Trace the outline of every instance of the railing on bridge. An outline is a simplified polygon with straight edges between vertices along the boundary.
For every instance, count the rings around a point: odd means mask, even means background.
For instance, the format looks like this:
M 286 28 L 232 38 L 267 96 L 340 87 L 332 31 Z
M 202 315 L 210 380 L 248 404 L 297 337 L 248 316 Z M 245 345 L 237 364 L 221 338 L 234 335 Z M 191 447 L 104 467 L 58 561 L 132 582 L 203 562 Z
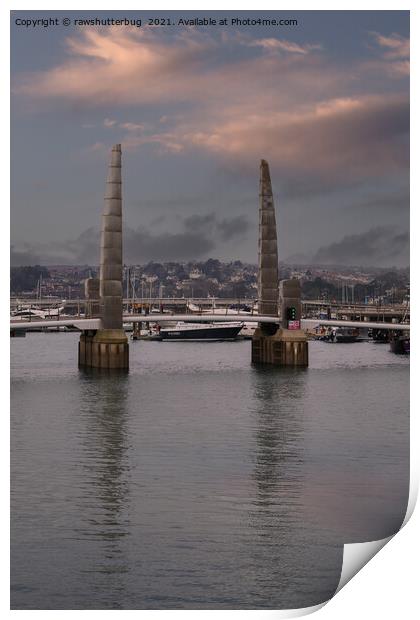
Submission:
M 16 321 L 10 323 L 10 330 L 28 330 L 35 328 L 55 328 L 71 326 L 82 331 L 95 331 L 101 328 L 101 318 L 88 319 L 75 317 L 58 320 L 42 319 L 35 321 Z M 168 321 L 189 321 L 193 318 L 194 322 L 226 322 L 226 315 L 216 314 L 202 314 L 198 315 L 184 314 L 127 314 L 122 316 L 125 323 L 156 323 Z M 317 325 L 334 326 L 332 327 L 349 326 L 363 328 L 402 330 L 410 330 L 410 325 L 402 323 L 390 323 L 378 322 L 313 319 L 302 319 L 302 329 L 308 329 Z M 276 317 L 254 314 L 236 314 L 228 315 L 228 319 L 236 322 L 271 323 L 280 323 L 280 318 Z

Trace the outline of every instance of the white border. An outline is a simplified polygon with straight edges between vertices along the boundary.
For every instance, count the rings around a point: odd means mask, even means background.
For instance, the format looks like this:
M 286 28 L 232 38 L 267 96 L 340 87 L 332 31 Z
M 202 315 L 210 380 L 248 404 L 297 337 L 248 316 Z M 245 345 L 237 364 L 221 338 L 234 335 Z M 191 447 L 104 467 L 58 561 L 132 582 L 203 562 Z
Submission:
M 392 618 L 411 618 L 417 615 L 417 574 L 420 522 L 418 508 L 407 524 L 365 568 L 316 615 L 321 619 L 343 619 L 359 617 Z M 355 0 L 347 3 L 328 2 L 321 0 L 317 3 L 297 0 L 281 7 L 275 2 L 266 2 L 262 5 L 245 0 L 226 3 L 219 0 L 210 3 L 174 2 L 154 2 L 146 6 L 136 2 L 125 0 L 124 10 L 221 10 L 273 10 L 284 11 L 313 10 L 411 10 L 412 110 L 420 109 L 417 95 L 418 83 L 418 18 L 414 2 L 366 1 Z M 2 187 L 8 187 L 9 169 L 8 149 L 4 144 L 9 141 L 9 10 L 116 10 L 116 4 L 103 0 L 93 0 L 87 7 L 85 2 L 60 3 L 46 0 L 37 6 L 32 3 L 9 0 L 1 4 L 1 45 L 3 65 L 2 78 L 1 108 L 3 121 L 3 147 L 1 154 L 1 169 L 4 176 Z M 124 611 L 107 613 L 138 613 L 143 618 L 161 618 L 170 614 L 181 616 L 208 617 L 229 618 L 240 613 L 241 620 L 248 617 L 266 616 L 286 617 L 283 613 L 275 611 L 219 611 Z M 417 209 L 411 212 L 412 264 L 412 322 L 417 325 L 417 310 L 419 306 L 416 275 L 419 257 L 415 234 L 419 231 Z M 411 447 L 412 489 L 418 489 L 419 469 L 419 438 L 415 412 L 419 399 L 412 385 Z M 6 416 L 7 408 L 2 408 L 3 444 L 1 453 L 4 490 L 2 495 L 7 497 L 9 492 L 9 466 L 8 449 L 9 425 Z M 9 228 L 7 191 L 3 193 L 3 218 L 7 218 L 2 228 L 5 238 L 1 246 L 1 267 L 4 271 L 3 283 L 9 281 L 9 238 L 5 230 Z M 1 606 L 3 610 L 16 616 L 25 613 L 20 611 L 8 612 L 9 589 L 8 566 L 3 568 L 1 584 Z M 418 203 L 418 177 L 413 172 L 420 170 L 417 149 L 412 147 L 412 204 Z M 57 616 L 89 613 L 96 616 L 104 612 L 69 611 L 57 612 L 34 611 L 30 613 L 43 617 L 48 613 Z M 2 355 L 2 380 L 3 394 L 9 394 L 5 382 L 8 364 L 7 355 Z M 2 537 L 2 558 L 9 558 L 8 538 Z M 419 125 L 416 115 L 412 114 L 412 140 L 418 133 Z M 413 370 L 412 376 L 419 376 L 418 363 L 415 354 L 411 359 Z M 418 339 L 416 330 L 412 330 L 412 350 L 417 351 Z M 8 532 L 9 515 L 3 511 L 3 533 Z M 8 291 L 4 290 L 3 308 L 5 312 L 9 307 Z M 5 332 L 5 341 L 9 342 L 9 334 Z M 5 317 L 4 325 L 8 323 L 8 311 Z

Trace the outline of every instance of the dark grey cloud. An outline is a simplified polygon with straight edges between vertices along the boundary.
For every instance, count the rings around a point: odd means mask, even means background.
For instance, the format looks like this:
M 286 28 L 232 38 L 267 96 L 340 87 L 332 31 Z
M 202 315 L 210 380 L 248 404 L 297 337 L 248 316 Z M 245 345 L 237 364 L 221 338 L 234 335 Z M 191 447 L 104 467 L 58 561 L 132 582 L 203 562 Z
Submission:
M 167 216 L 162 214 L 157 216 L 151 221 L 151 225 L 154 226 L 158 226 L 164 222 L 166 221 Z
M 191 216 L 183 220 L 183 231 L 155 233 L 146 228 L 131 229 L 125 227 L 123 241 L 123 258 L 125 263 L 132 264 L 152 261 L 180 261 L 204 258 L 212 254 L 216 256 L 219 252 L 218 242 L 225 243 L 243 236 L 251 226 L 244 216 L 237 216 L 220 220 L 212 213 L 199 216 Z M 409 265 L 409 233 L 390 226 L 377 226 L 363 233 L 344 236 L 341 240 L 321 247 L 313 255 L 298 253 L 285 259 L 285 263 L 302 263 L 377 266 L 385 267 L 393 265 L 403 267 Z M 32 245 L 26 244 L 21 248 L 11 247 L 11 266 L 42 264 L 87 264 L 98 265 L 99 258 L 100 233 L 98 229 L 90 228 L 73 240 L 46 245 Z
M 398 231 L 390 226 L 374 227 L 364 233 L 345 236 L 342 240 L 320 248 L 313 257 L 313 262 L 320 264 L 362 265 L 383 266 L 393 265 L 400 266 L 407 266 L 409 262 L 409 233 L 405 231 Z
M 402 192 L 397 192 L 389 194 L 378 193 L 377 195 L 368 195 L 365 200 L 358 203 L 353 201 L 351 205 L 352 209 L 359 209 L 367 212 L 375 210 L 379 210 L 383 212 L 397 212 L 402 214 L 408 220 L 408 216 L 410 205 L 410 196 L 408 191 L 404 191 Z
M 184 221 L 184 226 L 186 230 L 195 233 L 213 230 L 216 223 L 216 217 L 214 213 L 207 214 L 201 215 L 194 214 L 185 218 Z
M 99 251 L 100 237 L 99 230 L 93 227 L 91 227 L 83 232 L 74 241 L 68 241 L 64 244 L 63 250 L 68 253 L 70 257 L 75 256 L 79 257 L 79 264 L 89 264 L 96 257 L 95 262 L 99 262 Z M 57 244 L 56 251 L 59 251 L 61 245 Z
M 153 234 L 149 231 L 145 229 L 131 230 L 133 229 L 126 229 L 124 234 L 123 249 L 124 261 L 128 263 L 140 263 L 152 260 L 166 261 L 171 260 L 179 261 L 202 257 L 215 248 L 215 243 L 212 237 L 207 235 L 201 231 L 195 232 L 187 230 L 179 233 L 171 233 Z
M 211 187 L 206 187 L 204 192 L 198 193 L 176 193 L 172 192 L 170 196 L 161 194 L 157 197 L 143 197 L 140 199 L 133 200 L 133 206 L 144 209 L 156 209 L 156 208 L 173 210 L 174 208 L 185 207 L 195 208 L 197 204 L 204 205 L 209 207 L 213 204 L 217 197 Z
M 10 260 L 11 266 L 18 266 L 33 265 L 40 264 L 41 260 L 40 256 L 36 253 L 29 249 L 16 250 L 12 244 L 10 252 Z
M 243 214 L 238 216 L 224 219 L 217 224 L 217 229 L 223 241 L 229 241 L 235 238 L 239 238 L 244 236 L 248 231 L 250 227 L 250 223 Z
M 249 228 L 249 224 L 244 216 L 236 216 L 219 221 L 214 213 L 199 215 L 192 215 L 183 219 L 181 232 L 172 232 L 154 233 L 147 228 L 141 227 L 137 229 L 125 228 L 123 238 L 123 258 L 125 263 L 140 263 L 155 260 L 167 261 L 172 260 L 179 261 L 202 258 L 214 250 L 220 241 L 226 242 L 244 235 Z M 12 248 L 12 266 L 34 264 L 99 264 L 100 233 L 98 229 L 89 228 L 73 240 L 45 245 L 26 245 L 21 249 Z
M 91 227 L 79 235 L 76 239 L 59 242 L 54 242 L 47 244 L 32 244 L 26 243 L 21 248 L 11 247 L 11 265 L 16 266 L 40 264 L 99 264 L 99 251 L 100 235 L 99 230 Z
M 214 212 L 203 215 L 195 215 L 189 216 L 184 219 L 184 223 L 185 229 L 194 233 L 213 233 L 219 237 L 222 241 L 229 241 L 235 238 L 241 238 L 249 231 L 250 224 L 247 218 L 243 215 L 234 216 L 229 218 L 218 219 Z

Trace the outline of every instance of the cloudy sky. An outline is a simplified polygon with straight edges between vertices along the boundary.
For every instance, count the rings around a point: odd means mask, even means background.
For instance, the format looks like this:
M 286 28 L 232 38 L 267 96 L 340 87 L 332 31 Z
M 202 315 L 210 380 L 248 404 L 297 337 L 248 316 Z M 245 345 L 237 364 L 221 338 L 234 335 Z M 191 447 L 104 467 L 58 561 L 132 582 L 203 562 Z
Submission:
M 147 27 L 148 12 L 22 12 L 12 13 L 12 264 L 99 263 L 99 230 L 108 155 L 111 146 L 121 141 L 123 150 L 125 261 L 131 264 L 153 260 L 223 259 L 257 260 L 258 195 L 259 160 L 269 160 L 275 197 L 280 258 L 324 263 L 404 266 L 408 264 L 409 182 L 409 13 L 396 11 L 350 12 L 243 12 L 240 17 L 277 17 L 298 19 L 298 26 L 252 27 L 219 26 L 197 27 Z M 71 19 L 95 17 L 143 18 L 143 27 L 21 27 L 14 20 L 65 16 Z M 209 15 L 217 19 L 233 17 L 229 12 L 185 12 L 170 12 L 171 19 Z

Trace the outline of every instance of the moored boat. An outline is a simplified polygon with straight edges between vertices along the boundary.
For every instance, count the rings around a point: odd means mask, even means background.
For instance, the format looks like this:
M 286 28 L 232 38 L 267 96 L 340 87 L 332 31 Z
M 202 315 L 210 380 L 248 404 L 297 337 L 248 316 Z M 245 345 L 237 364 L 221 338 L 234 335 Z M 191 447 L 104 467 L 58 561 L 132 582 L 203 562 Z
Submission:
M 338 327 L 335 332 L 335 341 L 338 343 L 345 343 L 356 342 L 359 337 L 359 331 L 357 328 L 345 327 Z
M 252 339 L 252 338 L 257 327 L 257 323 L 253 322 L 245 322 L 242 329 L 241 330 L 239 335 L 245 339 Z
M 369 336 L 372 340 L 373 341 L 379 343 L 388 343 L 389 341 L 389 330 L 383 329 L 370 329 L 369 332 Z
M 17 310 L 12 311 L 10 315 L 12 320 L 16 321 L 18 320 L 27 321 L 43 319 L 59 319 L 63 314 L 64 306 L 56 308 L 45 308 L 23 307 Z
M 396 331 L 396 330 L 390 333 L 390 348 L 391 352 L 398 354 L 410 354 L 410 335 L 408 331 Z
M 178 322 L 175 327 L 162 328 L 159 333 L 161 340 L 203 340 L 207 341 L 224 340 L 235 340 L 243 327 L 243 322 L 212 323 L 204 324 Z
M 23 330 L 17 329 L 11 329 L 10 332 L 10 337 L 16 338 L 17 337 L 25 337 L 26 335 L 26 331 L 22 329 Z

